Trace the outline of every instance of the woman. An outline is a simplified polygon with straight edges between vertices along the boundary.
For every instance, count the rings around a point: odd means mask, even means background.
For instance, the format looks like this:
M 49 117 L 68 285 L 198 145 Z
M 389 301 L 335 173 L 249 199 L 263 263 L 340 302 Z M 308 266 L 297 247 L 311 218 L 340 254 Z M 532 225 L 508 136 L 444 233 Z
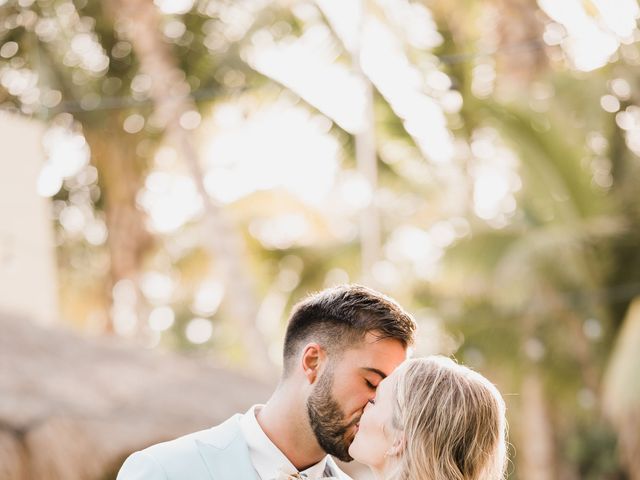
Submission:
M 375 400 L 370 402 L 360 420 L 357 433 L 348 452 L 354 459 L 369 466 L 378 480 L 503 480 L 506 460 L 506 426 L 504 401 L 495 387 L 483 376 L 444 357 L 433 357 L 408 360 L 378 385 Z

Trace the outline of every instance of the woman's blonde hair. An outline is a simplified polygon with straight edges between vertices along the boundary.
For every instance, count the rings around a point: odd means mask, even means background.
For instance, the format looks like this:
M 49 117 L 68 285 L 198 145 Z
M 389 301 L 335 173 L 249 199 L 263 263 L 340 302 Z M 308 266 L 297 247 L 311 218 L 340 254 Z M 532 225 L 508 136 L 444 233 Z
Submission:
M 394 407 L 393 428 L 402 432 L 404 444 L 403 452 L 393 478 L 401 480 L 496 480 L 504 478 L 506 459 L 506 426 L 504 401 L 495 386 L 480 374 L 445 357 L 434 356 L 409 360 L 398 368 L 395 385 L 397 402 Z

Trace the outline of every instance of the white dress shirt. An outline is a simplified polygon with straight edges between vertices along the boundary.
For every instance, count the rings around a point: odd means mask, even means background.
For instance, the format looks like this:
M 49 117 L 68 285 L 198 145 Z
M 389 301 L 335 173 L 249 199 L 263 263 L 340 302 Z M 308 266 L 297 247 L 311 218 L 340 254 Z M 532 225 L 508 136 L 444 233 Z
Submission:
M 253 465 L 261 480 L 272 480 L 282 475 L 283 472 L 289 474 L 295 474 L 299 472 L 296 468 L 281 451 L 277 448 L 264 432 L 258 422 L 256 416 L 257 412 L 262 408 L 262 405 L 254 405 L 244 414 L 240 420 L 240 428 L 248 446 L 251 460 Z M 323 477 L 328 457 L 324 457 L 320 462 L 308 468 L 300 473 L 310 480 L 315 480 Z

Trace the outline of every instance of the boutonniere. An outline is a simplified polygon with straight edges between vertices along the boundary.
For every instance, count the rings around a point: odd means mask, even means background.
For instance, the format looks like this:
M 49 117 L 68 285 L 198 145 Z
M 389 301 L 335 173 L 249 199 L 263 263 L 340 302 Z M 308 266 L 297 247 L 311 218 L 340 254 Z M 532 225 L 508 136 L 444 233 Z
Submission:
M 272 480 L 288 480 L 303 479 L 306 477 L 302 476 L 299 472 L 292 473 L 289 473 L 285 470 L 283 468 L 279 468 L 277 476 Z

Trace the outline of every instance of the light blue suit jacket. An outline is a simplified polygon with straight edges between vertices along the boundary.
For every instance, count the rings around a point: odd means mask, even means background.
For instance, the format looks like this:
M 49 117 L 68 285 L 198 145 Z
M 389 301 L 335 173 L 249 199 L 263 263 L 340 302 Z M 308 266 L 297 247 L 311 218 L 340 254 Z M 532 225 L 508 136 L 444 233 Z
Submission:
M 239 422 L 241 415 L 237 414 L 214 428 L 193 433 L 174 440 L 154 445 L 129 456 L 118 473 L 117 480 L 260 480 L 251 462 L 248 447 L 241 431 Z M 329 457 L 327 463 L 332 475 L 342 480 L 350 480 Z

